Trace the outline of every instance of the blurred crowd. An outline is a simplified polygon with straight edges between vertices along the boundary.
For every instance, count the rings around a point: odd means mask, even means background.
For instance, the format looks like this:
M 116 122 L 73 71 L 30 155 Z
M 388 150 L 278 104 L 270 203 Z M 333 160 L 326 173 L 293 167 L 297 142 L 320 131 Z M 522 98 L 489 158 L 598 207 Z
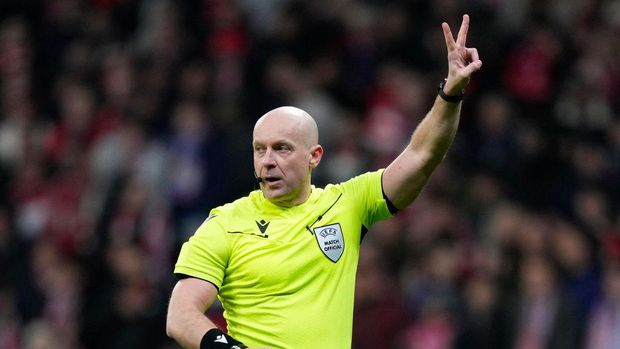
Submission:
M 386 166 L 400 151 L 436 97 L 436 87 L 447 72 L 441 21 L 447 21 L 456 32 L 463 12 L 472 17 L 468 46 L 477 47 L 484 65 L 467 88 L 460 129 L 452 149 L 416 202 L 393 219 L 375 225 L 364 239 L 358 273 L 353 348 L 456 349 L 481 348 L 547 349 L 564 348 L 608 349 L 620 347 L 620 39 L 620 2 L 612 0 L 319 0 L 307 1 L 285 0 L 5 0 L 0 3 L 0 349 L 78 348 L 177 348 L 164 331 L 167 298 L 174 283 L 172 270 L 179 248 L 214 207 L 255 190 L 252 177 L 251 132 L 255 120 L 271 108 L 287 104 L 303 108 L 316 118 L 326 153 L 312 180 L 319 186 L 345 180 L 358 173 Z M 221 323 L 221 309 L 216 306 L 209 313 Z

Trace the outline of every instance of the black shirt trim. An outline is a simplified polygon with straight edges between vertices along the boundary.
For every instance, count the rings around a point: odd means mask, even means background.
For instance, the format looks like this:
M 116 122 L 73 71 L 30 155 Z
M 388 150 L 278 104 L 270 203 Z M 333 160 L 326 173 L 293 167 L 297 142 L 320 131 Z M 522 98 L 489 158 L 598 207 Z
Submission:
M 381 188 L 383 197 L 388 207 L 389 212 L 393 215 L 394 215 L 399 212 L 399 210 L 391 201 L 387 196 L 385 193 L 383 186 L 383 176 L 384 172 L 382 172 L 381 175 Z
M 181 280 L 189 278 L 193 278 L 201 280 L 212 284 L 217 290 L 219 294 L 219 287 L 212 282 L 211 281 L 196 277 L 181 273 L 174 273 L 174 276 L 178 279 L 176 280 Z

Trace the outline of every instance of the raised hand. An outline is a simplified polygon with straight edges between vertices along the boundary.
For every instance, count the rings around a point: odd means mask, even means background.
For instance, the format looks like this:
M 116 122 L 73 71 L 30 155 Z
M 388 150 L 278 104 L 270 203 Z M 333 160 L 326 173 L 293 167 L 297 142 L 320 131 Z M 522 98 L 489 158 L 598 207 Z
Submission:
M 465 13 L 455 42 L 455 40 L 449 26 L 446 22 L 441 23 L 447 48 L 448 68 L 448 74 L 447 81 L 444 87 L 444 92 L 449 95 L 455 95 L 465 88 L 469 82 L 472 74 L 481 68 L 482 62 L 479 58 L 478 52 L 476 48 L 470 48 L 466 47 L 466 42 L 469 25 L 469 16 Z

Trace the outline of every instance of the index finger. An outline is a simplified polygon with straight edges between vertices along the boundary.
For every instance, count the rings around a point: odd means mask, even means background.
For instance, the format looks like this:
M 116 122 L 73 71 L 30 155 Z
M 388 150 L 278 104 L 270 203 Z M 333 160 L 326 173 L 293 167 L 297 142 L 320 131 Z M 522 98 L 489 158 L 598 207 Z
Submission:
M 463 14 L 463 19 L 457 37 L 456 44 L 465 47 L 469 26 L 469 17 L 466 13 L 464 16 Z

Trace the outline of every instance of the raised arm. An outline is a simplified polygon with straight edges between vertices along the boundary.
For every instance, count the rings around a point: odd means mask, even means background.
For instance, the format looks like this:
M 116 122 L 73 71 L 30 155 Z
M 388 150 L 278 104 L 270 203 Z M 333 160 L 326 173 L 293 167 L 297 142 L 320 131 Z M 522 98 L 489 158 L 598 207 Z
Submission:
M 386 169 L 383 176 L 383 188 L 386 195 L 397 208 L 402 209 L 409 205 L 418 195 L 434 170 L 443 159 L 455 136 L 460 118 L 461 102 L 450 102 L 438 96 L 429 112 L 415 130 L 407 147 Z M 469 24 L 469 15 L 464 15 L 458 35 L 455 41 L 448 24 L 444 22 L 442 26 L 447 49 L 448 69 L 448 76 L 443 89 L 444 93 L 449 96 L 459 95 L 469 82 L 471 75 L 482 67 L 482 63 L 475 48 L 466 48 L 466 41 Z

